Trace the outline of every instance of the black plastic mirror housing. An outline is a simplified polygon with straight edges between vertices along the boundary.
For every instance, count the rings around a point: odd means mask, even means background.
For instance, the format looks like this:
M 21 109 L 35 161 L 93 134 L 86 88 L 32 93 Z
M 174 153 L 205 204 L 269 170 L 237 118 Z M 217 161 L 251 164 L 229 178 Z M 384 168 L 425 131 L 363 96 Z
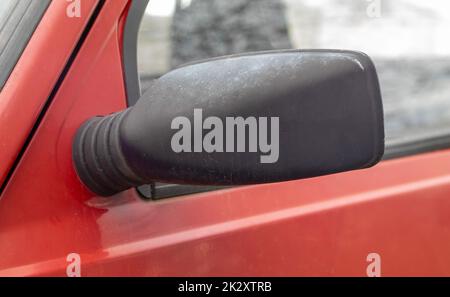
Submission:
M 174 70 L 156 80 L 135 106 L 116 114 L 90 119 L 79 130 L 74 141 L 73 160 L 79 177 L 90 190 L 102 196 L 107 196 L 154 181 L 172 183 L 206 185 L 242 185 L 284 181 L 318 176 L 373 166 L 381 159 L 384 151 L 383 111 L 378 80 L 375 68 L 369 57 L 359 52 L 331 50 L 317 50 L 303 51 L 294 50 L 255 53 L 217 58 L 188 65 Z

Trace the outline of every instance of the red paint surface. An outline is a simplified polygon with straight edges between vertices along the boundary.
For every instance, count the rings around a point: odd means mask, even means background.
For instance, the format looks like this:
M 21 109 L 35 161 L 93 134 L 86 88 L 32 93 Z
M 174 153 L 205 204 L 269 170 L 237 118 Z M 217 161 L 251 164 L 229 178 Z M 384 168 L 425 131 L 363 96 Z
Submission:
M 111 198 L 94 197 L 78 182 L 71 160 L 71 144 L 75 131 L 83 121 L 94 115 L 110 113 L 125 108 L 125 96 L 120 58 L 120 19 L 126 7 L 127 0 L 107 1 L 102 11 L 48 112 L 10 181 L 0 201 L 0 275 L 65 275 L 67 254 L 80 253 L 82 262 L 81 275 L 343 275 L 366 276 L 367 254 L 374 252 L 380 254 L 382 275 L 450 275 L 450 150 L 384 162 L 370 169 L 291 182 L 238 188 L 175 198 L 157 202 L 143 202 L 133 189 Z
M 0 94 L 0 186 L 5 180 L 6 176 L 23 145 L 52 90 L 75 46 L 98 0 L 83 0 L 80 18 L 69 18 L 66 14 L 67 1 L 62 0 L 52 1 L 43 18 L 34 33 L 11 75 Z

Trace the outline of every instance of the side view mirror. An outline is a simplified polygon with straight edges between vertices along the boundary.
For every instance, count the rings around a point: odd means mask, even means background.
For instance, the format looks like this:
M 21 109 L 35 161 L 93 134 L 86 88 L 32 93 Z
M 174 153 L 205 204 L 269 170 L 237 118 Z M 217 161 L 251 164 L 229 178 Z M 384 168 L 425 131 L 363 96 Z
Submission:
M 93 192 L 102 196 L 109 196 L 127 189 L 156 181 L 170 183 L 206 185 L 239 185 L 277 182 L 318 176 L 373 166 L 380 160 L 384 152 L 384 135 L 382 103 L 376 70 L 369 57 L 359 52 L 331 50 L 292 50 L 255 53 L 223 57 L 199 62 L 176 69 L 156 80 L 135 106 L 115 114 L 90 119 L 78 130 L 73 147 L 73 159 L 79 178 Z

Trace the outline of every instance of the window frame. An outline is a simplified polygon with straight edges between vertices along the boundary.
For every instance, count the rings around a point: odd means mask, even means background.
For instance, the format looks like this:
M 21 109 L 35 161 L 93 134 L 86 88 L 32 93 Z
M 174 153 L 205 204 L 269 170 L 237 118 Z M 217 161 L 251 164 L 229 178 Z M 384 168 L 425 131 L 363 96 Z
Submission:
M 150 0 L 132 0 L 128 13 L 125 24 L 122 43 L 123 54 L 122 59 L 124 71 L 125 86 L 128 106 L 130 107 L 136 104 L 141 95 L 140 79 L 138 69 L 138 63 L 137 48 L 139 29 L 147 6 Z

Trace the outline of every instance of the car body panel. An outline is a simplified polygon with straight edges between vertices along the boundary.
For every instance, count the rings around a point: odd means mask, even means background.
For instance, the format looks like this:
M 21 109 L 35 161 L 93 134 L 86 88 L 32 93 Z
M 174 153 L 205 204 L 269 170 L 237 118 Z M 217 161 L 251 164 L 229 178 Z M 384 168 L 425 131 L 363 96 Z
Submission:
M 52 1 L 5 85 L 0 94 L 0 186 L 5 180 L 7 175 L 20 152 L 52 90 L 61 74 L 81 35 L 96 5 L 99 0 L 84 0 L 82 7 L 80 18 L 69 18 L 66 13 L 67 1 Z
M 450 163 L 450 150 L 384 162 L 374 168 L 316 178 L 283 183 L 237 188 L 186 196 L 155 202 L 143 202 L 133 190 L 111 198 L 89 197 L 83 204 L 59 185 L 50 193 L 44 180 L 38 180 L 32 186 L 38 191 L 48 191 L 49 195 L 37 195 L 41 200 L 41 207 L 32 207 L 29 201 L 21 213 L 22 220 L 15 216 L 5 221 L 6 209 L 18 209 L 21 186 L 11 186 L 8 199 L 12 205 L 1 204 L 0 225 L 12 230 L 1 235 L 2 248 L 1 275 L 65 275 L 66 256 L 74 252 L 80 254 L 82 261 L 82 275 L 116 275 L 189 276 L 210 275 L 219 276 L 242 275 L 276 276 L 285 275 L 331 276 L 336 275 L 365 276 L 367 264 L 366 258 L 371 252 L 381 255 L 383 275 L 449 275 L 450 260 L 447 251 L 450 247 L 450 177 L 448 170 Z M 4 261 L 15 258 L 15 264 Z
M 227 189 L 178 197 L 159 201 L 143 201 L 134 188 L 110 198 L 95 197 L 79 182 L 73 167 L 71 153 L 72 140 L 78 127 L 91 116 L 108 114 L 126 108 L 126 97 L 121 56 L 121 44 L 124 21 L 129 5 L 128 0 L 113 0 L 105 3 L 39 127 L 17 166 L 0 200 L 0 275 L 39 276 L 66 276 L 67 256 L 73 253 L 81 255 L 81 276 L 138 276 L 331 276 L 336 275 L 365 276 L 369 253 L 378 253 L 381 258 L 382 275 L 450 275 L 450 149 L 387 161 L 369 169 L 289 182 Z

